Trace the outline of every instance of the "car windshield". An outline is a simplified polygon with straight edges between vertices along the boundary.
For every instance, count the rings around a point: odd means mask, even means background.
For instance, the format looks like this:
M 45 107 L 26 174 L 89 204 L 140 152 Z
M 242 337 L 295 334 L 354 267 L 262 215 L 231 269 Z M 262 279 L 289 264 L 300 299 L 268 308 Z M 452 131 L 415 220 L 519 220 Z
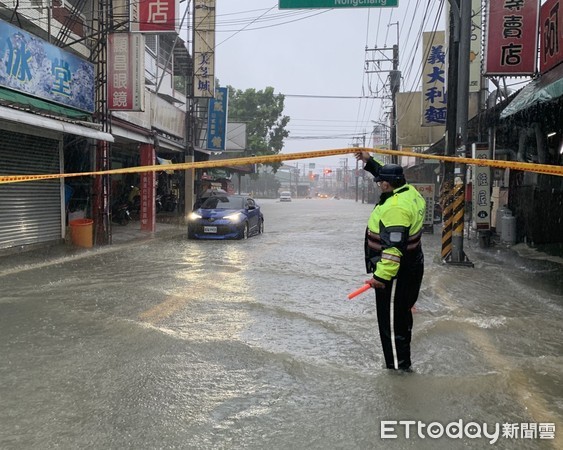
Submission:
M 244 199 L 241 197 L 233 197 L 224 196 L 220 197 L 211 197 L 206 200 L 201 206 L 202 209 L 243 209 L 244 205 Z

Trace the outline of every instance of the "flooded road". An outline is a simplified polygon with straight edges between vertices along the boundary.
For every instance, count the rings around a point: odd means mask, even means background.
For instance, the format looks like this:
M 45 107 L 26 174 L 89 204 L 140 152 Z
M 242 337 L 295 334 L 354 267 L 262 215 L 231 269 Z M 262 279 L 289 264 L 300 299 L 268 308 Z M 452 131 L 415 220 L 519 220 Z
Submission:
M 17 257 L 0 267 L 0 448 L 5 449 L 161 449 L 345 449 L 562 448 L 563 418 L 563 265 L 526 252 L 526 256 L 502 247 L 481 250 L 474 241 L 466 241 L 466 251 L 476 268 L 447 266 L 439 263 L 440 232 L 422 237 L 426 258 L 425 276 L 414 319 L 412 354 L 414 374 L 399 374 L 384 369 L 372 290 L 350 301 L 345 296 L 364 282 L 363 233 L 372 206 L 347 200 L 297 199 L 289 203 L 259 199 L 265 218 L 265 234 L 243 241 L 188 241 L 183 230 L 156 239 L 132 242 L 19 265 Z

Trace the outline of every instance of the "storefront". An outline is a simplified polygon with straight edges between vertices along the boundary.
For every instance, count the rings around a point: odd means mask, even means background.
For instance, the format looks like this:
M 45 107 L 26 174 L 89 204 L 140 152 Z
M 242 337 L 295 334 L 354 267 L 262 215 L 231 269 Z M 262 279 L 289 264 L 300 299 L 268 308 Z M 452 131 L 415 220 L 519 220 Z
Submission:
M 68 162 L 69 168 L 74 168 L 71 160 L 77 155 L 86 161 L 87 170 L 91 168 L 92 149 L 97 140 L 113 142 L 113 136 L 91 122 L 94 106 L 94 65 L 83 58 L 51 44 L 24 30 L 6 22 L 0 20 L 0 38 L 6 45 L 0 57 L 3 73 L 0 83 L 0 173 L 7 175 L 50 174 L 63 174 Z M 66 237 L 67 211 L 71 198 L 81 190 L 73 188 L 63 177 L 56 180 L 0 184 L 0 251 L 7 252 L 31 245 L 60 241 Z
M 113 140 L 112 135 L 82 126 L 53 119 L 5 107 L 0 107 L 0 173 L 7 175 L 48 174 L 64 173 L 67 148 L 83 148 L 82 154 L 89 160 L 88 148 L 93 139 Z M 77 198 L 82 193 L 77 187 L 77 180 L 69 178 L 66 180 L 62 179 L 6 184 L 0 185 L 0 213 L 2 217 L 0 224 L 0 250 L 15 249 L 28 245 L 60 241 L 65 238 L 70 202 L 73 197 Z M 88 207 L 88 198 L 86 195 L 83 205 L 84 210 Z

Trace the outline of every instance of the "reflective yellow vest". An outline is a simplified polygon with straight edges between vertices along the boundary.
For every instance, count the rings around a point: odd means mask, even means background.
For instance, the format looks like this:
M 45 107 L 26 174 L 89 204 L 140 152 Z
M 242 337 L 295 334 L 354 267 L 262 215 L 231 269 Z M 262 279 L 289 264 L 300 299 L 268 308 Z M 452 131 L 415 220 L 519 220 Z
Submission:
M 371 214 L 368 223 L 366 234 L 366 260 L 371 260 L 371 268 L 375 265 L 374 277 L 382 281 L 389 281 L 398 274 L 402 258 L 409 253 L 420 251 L 422 230 L 424 220 L 426 204 L 421 194 L 412 185 L 406 184 L 387 194 L 382 194 L 382 198 Z M 368 262 L 368 271 L 370 266 Z

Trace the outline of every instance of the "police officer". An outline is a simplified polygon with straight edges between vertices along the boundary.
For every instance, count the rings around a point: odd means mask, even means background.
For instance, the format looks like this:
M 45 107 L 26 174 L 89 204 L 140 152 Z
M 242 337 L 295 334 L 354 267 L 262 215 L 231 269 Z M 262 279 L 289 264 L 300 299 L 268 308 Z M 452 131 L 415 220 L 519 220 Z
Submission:
M 417 190 L 406 182 L 401 166 L 394 164 L 381 165 L 365 151 L 356 152 L 356 158 L 365 163 L 364 169 L 373 175 L 381 190 L 381 198 L 369 217 L 365 238 L 365 255 L 367 272 L 374 276 L 365 282 L 375 289 L 378 324 L 383 351 L 387 368 L 411 371 L 410 345 L 413 320 L 411 309 L 417 300 L 423 276 L 424 260 L 421 244 L 422 229 L 425 212 L 425 200 Z

